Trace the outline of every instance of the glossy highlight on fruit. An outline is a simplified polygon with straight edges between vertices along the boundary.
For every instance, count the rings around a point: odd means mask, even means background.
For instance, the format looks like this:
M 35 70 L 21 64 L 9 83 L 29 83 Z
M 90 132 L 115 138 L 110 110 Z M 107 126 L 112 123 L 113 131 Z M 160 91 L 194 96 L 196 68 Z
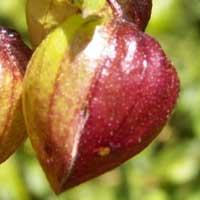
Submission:
M 139 29 L 144 31 L 147 25 L 151 15 L 152 4 L 152 0 L 107 0 L 110 4 L 114 11 L 117 17 L 122 17 L 122 18 L 134 23 L 138 26 Z
M 139 30 L 137 25 L 121 18 L 103 21 L 93 17 L 84 19 L 79 14 L 70 18 L 51 33 L 47 37 L 36 50 L 29 64 L 25 79 L 23 98 L 23 105 L 26 124 L 29 136 L 42 166 L 52 187 L 57 194 L 67 189 L 75 186 L 99 175 L 118 166 L 147 147 L 158 134 L 167 121 L 175 105 L 179 90 L 179 81 L 175 69 L 157 42 L 153 39 Z
M 0 102 L 1 107 L 0 110 L 0 163 L 6 160 L 16 149 L 23 141 L 26 137 L 26 131 L 23 118 L 22 111 L 21 103 L 22 83 L 28 61 L 31 55 L 31 51 L 23 42 L 20 37 L 18 33 L 13 30 L 8 28 L 0 27 L 0 97 L 1 95 Z

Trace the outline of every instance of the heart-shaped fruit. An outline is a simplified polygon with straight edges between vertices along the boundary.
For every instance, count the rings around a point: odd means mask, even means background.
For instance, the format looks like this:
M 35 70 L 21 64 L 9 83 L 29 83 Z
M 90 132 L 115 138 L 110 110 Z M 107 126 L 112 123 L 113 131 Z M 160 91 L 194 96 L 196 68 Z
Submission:
M 150 18 L 151 14 L 152 4 L 152 0 L 112 0 L 108 0 L 115 13 L 118 17 L 121 17 L 131 22 L 133 22 L 137 25 L 139 29 L 144 30 L 146 27 Z
M 174 68 L 156 41 L 139 30 L 135 24 L 119 19 L 104 21 L 93 18 L 84 19 L 78 15 L 70 18 L 53 32 L 48 35 L 35 52 L 31 60 L 25 79 L 23 98 L 23 105 L 26 124 L 30 138 L 48 178 L 56 193 L 59 193 L 68 188 L 72 187 L 99 175 L 119 165 L 145 148 L 158 134 L 166 122 L 175 104 L 179 90 L 179 82 Z
M 28 61 L 31 55 L 31 51 L 23 42 L 20 37 L 18 33 L 13 30 L 6 28 L 0 27 L 0 97 L 1 95 L 0 102 L 1 107 L 0 110 L 0 163 L 7 159 L 16 149 L 21 143 L 25 138 L 26 134 L 22 112 L 21 103 L 22 82 L 26 67 Z

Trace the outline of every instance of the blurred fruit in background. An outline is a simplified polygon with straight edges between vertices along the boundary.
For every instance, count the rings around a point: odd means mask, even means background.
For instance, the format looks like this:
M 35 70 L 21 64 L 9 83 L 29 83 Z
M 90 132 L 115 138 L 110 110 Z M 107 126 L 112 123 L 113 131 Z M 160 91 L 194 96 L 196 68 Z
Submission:
M 68 191 L 62 195 L 58 197 L 54 195 L 49 186 L 30 145 L 28 142 L 18 150 L 17 154 L 13 156 L 6 162 L 0 166 L 0 199 L 5 200 L 74 200 L 143 200 L 200 200 L 200 74 L 199 70 L 200 64 L 200 0 L 153 0 L 153 11 L 151 19 L 147 29 L 147 32 L 157 38 L 177 68 L 181 81 L 181 89 L 182 89 L 176 109 L 172 118 L 160 135 L 147 149 L 121 167 L 80 186 Z M 15 27 L 23 36 L 28 43 L 28 37 L 25 19 L 25 0 L 0 0 L 0 24 Z

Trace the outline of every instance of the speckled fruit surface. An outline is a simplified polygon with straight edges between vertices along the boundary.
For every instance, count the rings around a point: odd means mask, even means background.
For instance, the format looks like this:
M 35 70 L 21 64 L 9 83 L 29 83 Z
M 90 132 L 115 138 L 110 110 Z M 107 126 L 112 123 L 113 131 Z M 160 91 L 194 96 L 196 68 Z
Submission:
M 144 149 L 158 134 L 167 121 L 176 101 L 179 90 L 179 81 L 175 69 L 157 42 L 153 39 L 139 30 L 137 25 L 122 19 L 113 19 L 104 23 L 99 22 L 95 19 L 86 20 L 78 16 L 73 16 L 49 35 L 36 50 L 29 65 L 25 79 L 23 99 L 25 118 L 28 132 L 34 148 L 51 185 L 57 194 L 58 193 L 84 182 L 118 166 L 125 161 Z

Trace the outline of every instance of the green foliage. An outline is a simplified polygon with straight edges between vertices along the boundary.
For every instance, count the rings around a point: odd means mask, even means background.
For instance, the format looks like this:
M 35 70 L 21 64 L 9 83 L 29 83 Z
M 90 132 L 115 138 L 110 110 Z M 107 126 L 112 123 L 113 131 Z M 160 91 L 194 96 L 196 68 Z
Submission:
M 200 60 L 200 0 L 154 0 L 154 6 L 151 21 L 148 27 L 147 32 L 157 38 L 177 68 L 181 81 L 181 91 L 177 107 L 169 124 L 165 128 L 157 139 L 144 151 L 121 167 L 113 171 L 69 191 L 57 197 L 53 194 L 49 186 L 29 143 L 28 141 L 13 157 L 0 166 L 0 199 L 7 200 L 76 200 L 130 200 L 134 199 L 139 200 L 200 200 L 200 72 L 199 74 Z M 27 38 L 24 9 L 25 9 L 25 0 L 0 0 L 0 24 L 14 27 L 19 31 Z

